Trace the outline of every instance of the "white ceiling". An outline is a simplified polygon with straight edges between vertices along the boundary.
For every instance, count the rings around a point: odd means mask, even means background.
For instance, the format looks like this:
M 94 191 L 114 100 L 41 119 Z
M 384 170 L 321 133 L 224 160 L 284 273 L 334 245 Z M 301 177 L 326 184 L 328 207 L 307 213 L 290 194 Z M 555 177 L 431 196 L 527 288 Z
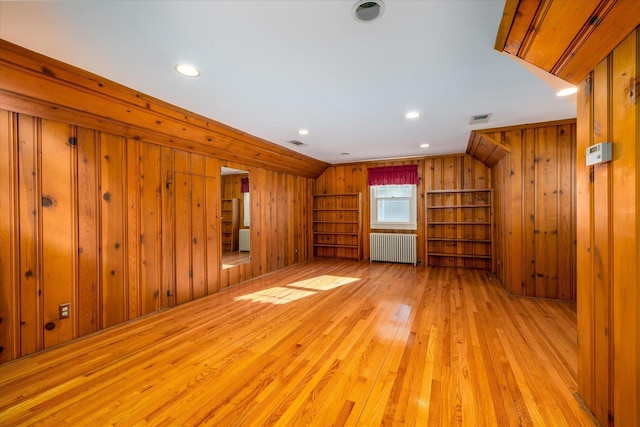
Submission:
M 0 2 L 0 38 L 81 68 L 170 103 L 331 164 L 376 159 L 465 152 L 470 130 L 575 117 L 575 96 L 557 98 L 554 92 L 568 85 L 553 76 L 533 73 L 510 57 L 495 51 L 493 47 L 505 0 L 430 0 L 418 1 L 385 0 L 386 9 L 380 19 L 367 23 L 356 22 L 351 13 L 356 0 L 273 0 L 237 1 L 130 1 Z M 174 72 L 174 65 L 183 61 L 197 65 L 203 74 L 198 78 L 185 78 Z M 472 114 L 493 113 L 488 125 L 468 125 Z M 416 109 L 423 115 L 415 120 L 404 119 L 405 112 Z M 309 145 L 297 148 L 285 141 L 298 140 Z M 305 127 L 312 133 L 302 137 L 296 132 Z M 418 148 L 423 143 L 431 143 L 431 148 Z

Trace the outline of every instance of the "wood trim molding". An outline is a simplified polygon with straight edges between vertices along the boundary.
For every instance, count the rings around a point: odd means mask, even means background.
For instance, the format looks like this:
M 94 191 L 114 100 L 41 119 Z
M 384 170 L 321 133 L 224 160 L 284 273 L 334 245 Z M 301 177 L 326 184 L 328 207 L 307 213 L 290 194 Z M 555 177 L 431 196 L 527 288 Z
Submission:
M 0 40 L 0 108 L 82 126 L 113 133 L 138 140 L 146 140 L 168 146 L 267 169 L 315 179 L 330 165 L 220 123 L 177 107 L 75 67 L 28 50 L 4 40 Z

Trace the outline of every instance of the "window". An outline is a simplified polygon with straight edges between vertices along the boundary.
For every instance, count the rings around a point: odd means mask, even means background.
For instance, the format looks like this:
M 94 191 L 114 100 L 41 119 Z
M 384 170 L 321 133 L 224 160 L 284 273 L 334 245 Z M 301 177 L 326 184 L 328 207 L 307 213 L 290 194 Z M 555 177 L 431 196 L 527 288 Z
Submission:
M 250 193 L 248 192 L 244 192 L 243 195 L 243 225 L 246 227 L 250 227 Z
M 370 187 L 371 213 L 371 223 L 370 225 L 372 229 L 396 229 L 417 230 L 417 220 L 416 185 L 410 184 L 404 184 L 402 185 L 379 185 Z

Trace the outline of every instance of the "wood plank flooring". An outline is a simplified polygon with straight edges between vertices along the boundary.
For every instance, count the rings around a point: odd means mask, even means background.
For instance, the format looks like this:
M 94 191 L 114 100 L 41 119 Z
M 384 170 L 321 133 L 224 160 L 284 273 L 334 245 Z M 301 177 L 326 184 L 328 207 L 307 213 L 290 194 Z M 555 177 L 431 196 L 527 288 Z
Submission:
M 576 390 L 576 307 L 568 303 L 508 297 L 495 279 L 485 271 L 317 259 L 283 270 L 170 310 L 153 314 L 53 349 L 0 366 L 0 425 L 100 425 L 330 426 L 427 425 L 502 426 L 584 426 L 595 425 L 573 395 Z

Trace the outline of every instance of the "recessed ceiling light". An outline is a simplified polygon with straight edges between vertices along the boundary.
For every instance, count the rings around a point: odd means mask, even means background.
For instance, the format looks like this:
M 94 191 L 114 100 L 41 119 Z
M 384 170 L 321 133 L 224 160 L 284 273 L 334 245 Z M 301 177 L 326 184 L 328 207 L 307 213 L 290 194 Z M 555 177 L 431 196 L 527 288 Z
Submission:
M 556 95 L 561 97 L 571 95 L 577 93 L 577 88 L 575 87 L 571 87 L 573 88 L 567 88 L 559 91 Z
M 309 130 L 305 129 L 301 129 L 296 132 L 300 135 L 307 135 L 311 132 Z
M 420 147 L 421 148 L 426 148 L 430 147 L 430 144 L 426 143 L 425 144 L 421 144 Z
M 200 72 L 195 66 L 187 64 L 179 64 L 175 66 L 176 71 L 182 75 L 189 77 L 196 77 L 200 76 Z
M 406 113 L 405 116 L 407 119 L 414 119 L 420 117 L 420 113 L 416 111 L 413 111 Z

